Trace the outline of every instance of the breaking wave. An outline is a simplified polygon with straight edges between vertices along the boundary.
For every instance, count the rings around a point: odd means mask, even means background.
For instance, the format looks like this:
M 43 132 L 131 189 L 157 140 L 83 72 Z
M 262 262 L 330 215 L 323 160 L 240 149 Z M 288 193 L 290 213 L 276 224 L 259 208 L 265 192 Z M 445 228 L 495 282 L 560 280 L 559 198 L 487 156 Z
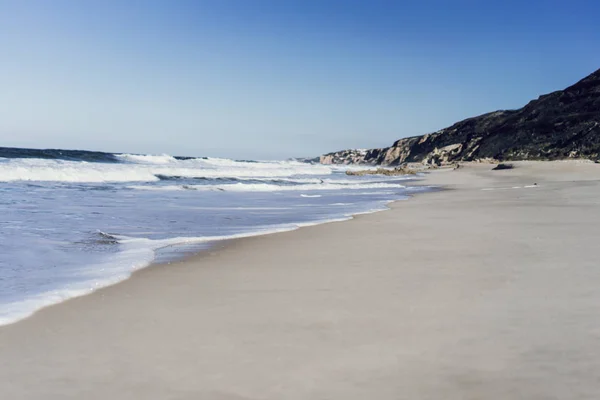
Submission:
M 163 179 L 192 178 L 260 178 L 271 177 L 284 178 L 296 175 L 328 175 L 334 171 L 335 167 L 305 164 L 296 162 L 259 162 L 253 163 L 216 159 L 191 159 L 181 160 L 168 156 L 145 156 L 123 155 L 118 157 L 128 162 L 112 163 L 104 163 L 50 159 L 22 158 L 8 158 L 0 159 L 0 181 L 43 181 L 66 182 L 152 182 Z
M 41 308 L 126 279 L 135 271 L 159 260 L 164 263 L 191 251 L 201 251 L 214 241 L 272 233 L 327 222 L 345 220 L 356 214 L 383 210 L 388 201 L 406 198 L 406 193 L 416 191 L 405 182 L 413 177 L 347 176 L 345 171 L 367 167 L 321 165 L 298 161 L 250 161 L 200 157 L 179 157 L 163 154 L 108 153 L 73 150 L 45 150 L 0 148 L 0 211 L 3 217 L 0 232 L 0 325 L 11 323 L 27 316 Z
M 126 162 L 134 163 L 151 164 L 167 164 L 177 162 L 177 159 L 172 156 L 166 154 L 160 155 L 147 155 L 125 154 L 116 154 L 115 157 L 119 160 Z
M 398 183 L 355 183 L 351 184 L 337 183 L 319 183 L 309 184 L 281 185 L 265 183 L 243 183 L 239 182 L 229 184 L 185 185 L 152 186 L 132 185 L 127 187 L 131 189 L 141 190 L 162 191 L 192 190 L 205 191 L 253 192 L 299 191 L 332 190 L 347 190 L 370 189 L 396 189 L 405 188 L 405 186 Z

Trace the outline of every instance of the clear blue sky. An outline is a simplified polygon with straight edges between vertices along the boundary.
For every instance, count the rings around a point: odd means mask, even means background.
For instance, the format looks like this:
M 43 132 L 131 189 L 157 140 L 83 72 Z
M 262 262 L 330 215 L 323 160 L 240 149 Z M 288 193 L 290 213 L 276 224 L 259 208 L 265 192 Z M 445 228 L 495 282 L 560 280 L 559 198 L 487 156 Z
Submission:
M 541 94 L 566 87 L 600 67 L 600 1 L 424 0 L 406 1 L 250 0 L 180 1 L 54 1 L 0 0 L 0 146 L 71 148 L 247 158 L 281 158 L 291 156 L 310 156 L 345 148 L 387 146 L 398 138 L 435 131 L 461 119 L 501 108 L 517 108 Z

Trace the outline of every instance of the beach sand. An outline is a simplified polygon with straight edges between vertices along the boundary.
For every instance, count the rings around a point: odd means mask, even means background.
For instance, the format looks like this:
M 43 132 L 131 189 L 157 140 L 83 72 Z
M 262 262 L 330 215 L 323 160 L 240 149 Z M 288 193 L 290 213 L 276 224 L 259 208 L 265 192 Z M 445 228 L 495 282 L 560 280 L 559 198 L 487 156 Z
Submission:
M 0 399 L 304 399 L 419 399 L 451 400 L 488 399 L 598 399 L 600 391 L 600 165 L 574 162 L 521 163 L 514 170 L 491 171 L 491 165 L 476 165 L 430 173 L 423 183 L 449 188 L 392 204 L 390 211 L 360 216 L 350 221 L 303 228 L 296 231 L 232 241 L 184 261 L 145 269 L 123 283 L 47 308 L 16 324 L 0 327 Z

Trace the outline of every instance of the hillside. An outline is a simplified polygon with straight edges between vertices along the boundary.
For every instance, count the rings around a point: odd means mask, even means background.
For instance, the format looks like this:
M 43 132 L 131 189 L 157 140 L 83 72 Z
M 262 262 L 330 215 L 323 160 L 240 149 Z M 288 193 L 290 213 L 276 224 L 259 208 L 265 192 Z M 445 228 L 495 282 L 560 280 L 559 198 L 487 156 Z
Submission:
M 501 110 L 460 121 L 449 127 L 430 134 L 400 139 L 388 148 L 365 150 L 347 150 L 322 155 L 320 161 L 325 164 L 367 164 L 396 165 L 408 162 L 422 162 L 430 164 L 443 164 L 461 161 L 470 161 L 486 159 L 501 161 L 510 160 L 550 160 L 572 158 L 600 159 L 600 69 L 570 87 L 549 94 L 543 95 L 517 110 Z

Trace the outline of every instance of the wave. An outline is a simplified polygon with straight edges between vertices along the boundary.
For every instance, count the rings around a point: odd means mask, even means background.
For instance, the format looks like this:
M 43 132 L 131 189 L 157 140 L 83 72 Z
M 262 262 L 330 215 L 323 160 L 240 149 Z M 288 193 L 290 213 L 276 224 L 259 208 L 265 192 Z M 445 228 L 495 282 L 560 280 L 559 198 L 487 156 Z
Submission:
M 183 180 L 188 181 L 194 181 L 210 183 L 210 182 L 231 183 L 235 183 L 239 182 L 246 183 L 263 183 L 265 182 L 284 185 L 290 185 L 308 183 L 323 183 L 325 180 L 318 178 L 288 178 L 272 177 L 268 178 L 252 177 L 199 177 L 173 176 L 159 174 L 155 176 L 162 181 L 179 181 Z
M 125 162 L 147 164 L 167 164 L 179 161 L 174 157 L 167 154 L 159 155 L 148 155 L 126 154 L 115 154 L 115 157 L 119 160 Z M 194 160 L 194 158 L 187 158 L 180 161 Z
M 123 153 L 116 153 L 81 150 L 47 149 L 12 148 L 10 147 L 0 147 L 0 158 L 13 159 L 46 159 L 105 163 L 133 162 L 134 163 L 156 163 L 160 164 L 178 160 L 186 160 L 203 159 L 196 157 L 189 157 L 171 156 L 166 154 L 158 155 L 133 154 Z
M 113 163 L 97 163 L 50 159 L 19 158 L 7 159 L 0 159 L 0 181 L 44 181 L 67 182 L 153 182 L 170 177 L 197 178 L 287 178 L 297 175 L 327 175 L 333 173 L 333 169 L 326 166 L 303 164 L 295 162 L 276 162 L 244 163 L 231 160 L 209 159 L 193 159 L 179 160 L 170 156 L 158 156 L 162 157 L 162 164 L 157 163 L 157 158 L 148 158 L 149 162 Z M 167 157 L 172 159 L 166 163 Z
M 203 157 L 176 157 L 166 154 L 153 155 L 147 154 L 111 153 L 71 150 L 52 150 L 0 148 L 0 181 L 41 181 L 90 183 L 111 182 L 155 182 L 159 180 L 196 179 L 209 179 L 254 180 L 257 185 L 262 182 L 283 185 L 291 185 L 313 183 L 323 183 L 322 179 L 313 176 L 323 176 L 355 169 L 355 166 L 342 166 L 311 164 L 295 160 L 281 161 L 250 161 Z M 368 181 L 379 181 L 375 177 Z
M 93 183 L 108 182 L 157 181 L 158 179 L 151 171 L 140 169 L 130 169 L 124 168 L 117 164 L 111 164 L 89 163 L 55 160 L 25 159 L 27 160 L 12 160 L 0 163 L 0 181 L 8 182 L 13 181 L 42 181 L 65 182 L 86 182 Z
M 0 326 L 13 323 L 30 316 L 40 309 L 77 297 L 89 294 L 101 288 L 113 285 L 128 279 L 134 272 L 150 265 L 155 259 L 157 250 L 168 247 L 189 244 L 213 243 L 218 241 L 252 237 L 289 231 L 305 226 L 337 221 L 342 219 L 326 219 L 310 223 L 292 223 L 260 228 L 253 231 L 221 236 L 189 237 L 178 237 L 157 240 L 131 237 L 98 231 L 98 235 L 101 240 L 108 240 L 120 247 L 120 251 L 99 264 L 89 265 L 81 270 L 81 275 L 84 279 L 72 282 L 54 290 L 47 291 L 24 299 L 1 304 L 0 313 Z
M 335 179 L 325 177 L 321 178 L 315 177 L 294 177 L 290 178 L 276 177 L 197 177 L 165 175 L 159 174 L 156 177 L 163 181 L 196 180 L 206 182 L 215 182 L 232 183 L 236 182 L 251 183 L 259 183 L 292 184 L 299 184 L 310 183 L 319 184 L 326 183 L 355 184 L 362 181 L 371 183 L 378 182 L 394 182 L 398 181 L 415 180 L 414 176 L 405 176 L 383 177 L 369 176 L 368 179 L 353 178 L 347 179 L 335 177 Z
M 95 151 L 75 150 L 47 149 L 28 149 L 18 148 L 0 147 L 0 158 L 13 159 L 52 159 L 59 160 L 82 161 L 90 162 L 113 163 L 118 162 L 113 153 L 99 152 Z
M 219 241 L 252 237 L 290 231 L 300 228 L 352 219 L 354 215 L 382 211 L 387 208 L 383 202 L 380 206 L 361 212 L 354 212 L 317 220 L 258 227 L 250 231 L 218 236 L 182 237 L 176 237 L 156 240 L 142 237 L 133 237 L 100 231 L 96 232 L 98 240 L 111 245 L 119 246 L 119 251 L 106 258 L 103 262 L 83 267 L 77 275 L 78 279 L 67 284 L 63 283 L 54 290 L 48 290 L 23 299 L 2 304 L 0 311 L 0 326 L 13 323 L 32 315 L 37 311 L 45 307 L 65 301 L 72 298 L 89 294 L 101 288 L 119 283 L 127 279 L 136 271 L 146 267 L 156 260 L 156 251 L 167 247 L 191 244 L 210 244 Z
M 298 166 L 307 165 L 321 165 L 314 162 L 317 159 L 311 159 L 309 163 L 306 159 L 290 159 L 285 161 L 253 160 L 235 160 L 223 158 L 179 156 L 174 156 L 166 154 L 160 154 L 156 155 L 150 154 L 116 153 L 96 151 L 59 149 L 40 149 L 0 147 L 0 159 L 39 159 L 73 161 L 105 163 L 164 164 L 182 162 L 199 162 L 208 167 L 210 166 L 217 167 L 248 166 L 248 164 L 261 164 L 261 168 L 269 167 L 276 168 L 282 163 Z M 370 166 L 339 166 L 331 165 L 329 167 L 336 171 L 339 170 L 370 169 L 377 168 Z
M 174 185 L 154 186 L 134 185 L 128 186 L 128 188 L 138 190 L 161 191 L 193 190 L 200 191 L 214 191 L 237 192 L 266 192 L 289 191 L 311 191 L 334 190 L 380 189 L 401 189 L 406 187 L 398 183 L 357 183 L 351 184 L 327 182 L 329 183 L 309 184 L 302 184 L 285 186 L 266 183 L 243 183 L 242 182 L 229 184 L 185 185 Z

